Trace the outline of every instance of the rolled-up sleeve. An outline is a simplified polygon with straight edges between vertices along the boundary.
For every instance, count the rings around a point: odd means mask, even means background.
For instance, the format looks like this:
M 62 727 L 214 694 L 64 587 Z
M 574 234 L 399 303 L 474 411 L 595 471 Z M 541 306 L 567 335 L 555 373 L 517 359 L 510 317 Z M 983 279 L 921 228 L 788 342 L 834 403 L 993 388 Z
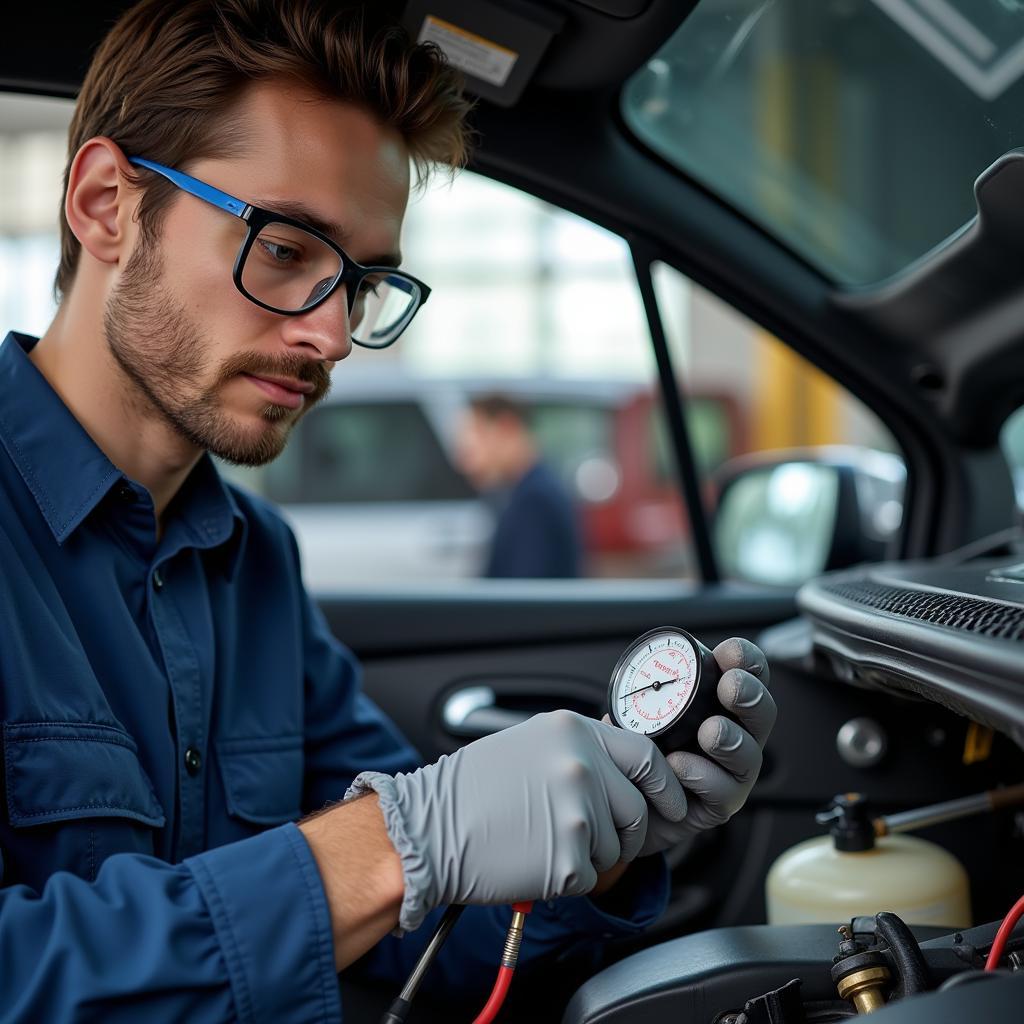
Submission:
M 106 1022 L 121 1021 L 260 1022 L 303 1024 L 340 1021 L 341 1015 L 328 913 L 319 876 L 309 848 L 294 825 L 287 825 L 172 865 L 154 858 L 125 854 L 109 857 L 91 884 L 65 871 L 53 875 L 39 894 L 20 884 L 0 889 L 0 1024 L 37 1020 L 57 1024 L 97 1014 Z

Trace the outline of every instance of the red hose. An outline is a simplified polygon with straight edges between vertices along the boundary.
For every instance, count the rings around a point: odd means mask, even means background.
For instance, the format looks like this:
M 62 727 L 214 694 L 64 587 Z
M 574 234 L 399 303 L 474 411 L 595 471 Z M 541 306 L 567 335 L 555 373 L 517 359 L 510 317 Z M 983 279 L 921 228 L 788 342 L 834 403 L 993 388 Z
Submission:
M 1003 954 L 1008 939 L 1018 922 L 1024 914 L 1024 897 L 1021 897 L 1015 904 L 1004 919 L 998 930 L 985 965 L 984 971 L 994 971 L 998 966 Z
M 503 966 L 499 968 L 499 972 L 490 996 L 484 1007 L 475 1019 L 473 1024 L 490 1024 L 494 1020 L 502 1006 L 510 986 L 514 971 L 510 968 Z
M 472 1024 L 491 1024 L 502 1007 L 509 990 L 519 951 L 519 945 L 522 935 L 522 926 L 525 922 L 525 918 L 532 910 L 532 901 L 512 904 L 514 915 L 506 945 L 505 955 L 490 996 L 484 1007 Z M 513 935 L 519 935 L 515 940 L 510 945 Z

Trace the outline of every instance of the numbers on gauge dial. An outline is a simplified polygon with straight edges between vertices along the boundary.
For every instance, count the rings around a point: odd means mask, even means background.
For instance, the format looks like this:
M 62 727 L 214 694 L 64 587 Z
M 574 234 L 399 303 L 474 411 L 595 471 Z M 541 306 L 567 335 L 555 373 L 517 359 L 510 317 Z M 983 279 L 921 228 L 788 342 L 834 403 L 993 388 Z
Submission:
M 637 647 L 619 671 L 615 692 L 617 716 L 622 727 L 647 735 L 669 728 L 688 706 L 696 683 L 698 668 L 693 645 L 684 637 L 669 632 L 647 639 Z

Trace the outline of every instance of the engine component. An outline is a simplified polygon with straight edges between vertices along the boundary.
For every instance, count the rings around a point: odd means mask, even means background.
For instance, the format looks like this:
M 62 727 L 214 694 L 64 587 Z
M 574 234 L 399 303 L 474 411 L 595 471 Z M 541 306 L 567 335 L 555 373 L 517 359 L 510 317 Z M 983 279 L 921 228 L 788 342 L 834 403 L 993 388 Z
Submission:
M 882 761 L 888 748 L 888 738 L 884 729 L 876 720 L 866 717 L 858 717 L 848 721 L 838 730 L 836 744 L 839 755 L 843 761 L 853 767 L 860 768 L 874 767 Z
M 867 949 L 865 945 L 855 939 L 848 926 L 843 926 L 838 930 L 843 937 L 832 971 L 832 977 L 841 998 L 852 1002 L 860 1015 L 870 1013 L 885 1005 L 885 992 L 891 983 L 891 975 L 887 961 L 878 949 Z
M 766 880 L 766 898 L 769 924 L 833 923 L 888 908 L 912 924 L 929 924 L 960 928 L 970 926 L 969 880 L 958 860 L 936 844 L 912 836 L 894 835 L 878 838 L 869 806 L 861 794 L 841 794 L 818 822 L 830 825 L 830 835 L 802 842 L 782 854 L 771 867 Z

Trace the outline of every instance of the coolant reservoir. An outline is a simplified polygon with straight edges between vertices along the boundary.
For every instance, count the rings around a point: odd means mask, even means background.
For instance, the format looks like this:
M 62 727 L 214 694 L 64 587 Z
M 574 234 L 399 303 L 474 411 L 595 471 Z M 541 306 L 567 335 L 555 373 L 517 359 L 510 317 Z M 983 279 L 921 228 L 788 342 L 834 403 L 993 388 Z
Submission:
M 831 834 L 800 843 L 782 854 L 771 867 L 766 882 L 767 915 L 769 924 L 842 923 L 860 915 L 871 916 L 883 910 L 893 912 L 909 924 L 939 925 L 953 929 L 971 926 L 968 876 L 957 859 L 936 844 L 908 835 L 890 835 L 877 840 L 861 794 L 843 794 L 833 802 Z

